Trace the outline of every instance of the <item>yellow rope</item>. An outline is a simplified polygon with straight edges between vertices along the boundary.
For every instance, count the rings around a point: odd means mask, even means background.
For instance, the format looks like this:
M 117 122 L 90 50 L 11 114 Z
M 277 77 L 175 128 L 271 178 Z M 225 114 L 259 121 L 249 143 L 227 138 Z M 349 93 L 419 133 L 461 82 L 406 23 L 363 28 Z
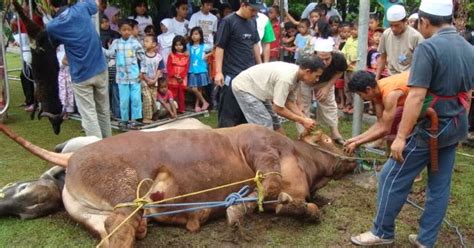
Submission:
M 254 181 L 256 184 L 258 195 L 258 201 L 259 211 L 264 211 L 263 207 L 264 191 L 263 185 L 261 181 L 268 175 L 282 175 L 278 172 L 271 172 L 263 174 L 259 171 L 257 171 L 255 177 L 248 179 L 228 184 L 223 185 L 208 189 L 190 193 L 165 199 L 158 201 L 150 202 L 145 199 L 151 194 L 152 186 L 148 191 L 143 197 L 139 196 L 140 189 L 144 182 L 149 181 L 153 182 L 153 180 L 148 178 L 142 180 L 139 184 L 137 188 L 136 194 L 136 198 L 133 202 L 127 203 L 122 203 L 115 206 L 115 208 L 132 207 L 136 207 L 136 209 L 123 221 L 104 238 L 96 247 L 100 247 L 106 239 L 107 240 L 119 229 L 127 222 L 131 219 L 131 217 L 144 207 L 146 205 L 153 205 L 171 201 L 174 200 L 188 197 L 209 192 L 233 186 L 241 184 L 248 182 Z
M 7 188 L 13 185 L 13 183 L 9 183 L 7 184 L 1 189 L 0 190 L 0 199 L 3 199 L 5 197 L 5 193 L 3 191 Z

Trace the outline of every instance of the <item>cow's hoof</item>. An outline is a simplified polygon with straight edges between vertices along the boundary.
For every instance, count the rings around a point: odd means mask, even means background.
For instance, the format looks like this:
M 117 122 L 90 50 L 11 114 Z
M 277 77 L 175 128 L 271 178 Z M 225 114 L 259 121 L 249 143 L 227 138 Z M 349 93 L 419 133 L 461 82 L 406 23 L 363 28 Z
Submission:
M 199 231 L 200 229 L 200 224 L 198 219 L 194 218 L 189 220 L 188 221 L 186 225 L 186 229 L 191 232 L 195 233 Z
M 226 209 L 227 216 L 227 220 L 229 225 L 232 226 L 240 226 L 243 220 L 243 217 L 244 213 L 237 207 L 239 206 L 231 206 Z
M 139 228 L 138 226 L 136 233 L 136 238 L 139 240 L 141 240 L 145 238 L 147 234 L 147 219 L 143 217 L 139 224 Z
M 287 204 L 293 201 L 293 198 L 288 194 L 284 192 L 281 192 L 278 197 L 278 203 L 283 204 Z
M 317 205 L 313 203 L 308 203 L 306 206 L 307 210 L 306 211 L 308 218 L 308 220 L 312 221 L 316 221 L 319 220 L 320 216 L 320 211 Z
M 282 204 L 278 204 L 275 209 L 275 213 L 278 215 L 281 214 L 283 207 L 283 205 Z

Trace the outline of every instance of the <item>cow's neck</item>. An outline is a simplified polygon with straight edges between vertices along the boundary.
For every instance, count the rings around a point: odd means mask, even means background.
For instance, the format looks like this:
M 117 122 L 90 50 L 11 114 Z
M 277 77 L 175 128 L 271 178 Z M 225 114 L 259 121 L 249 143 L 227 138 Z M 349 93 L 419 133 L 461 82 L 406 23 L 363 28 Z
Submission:
M 330 181 L 335 170 L 336 163 L 334 163 L 334 157 L 317 149 L 313 146 L 302 141 L 295 141 L 295 145 L 300 153 L 300 162 L 305 172 L 310 188 L 312 192 L 326 185 Z

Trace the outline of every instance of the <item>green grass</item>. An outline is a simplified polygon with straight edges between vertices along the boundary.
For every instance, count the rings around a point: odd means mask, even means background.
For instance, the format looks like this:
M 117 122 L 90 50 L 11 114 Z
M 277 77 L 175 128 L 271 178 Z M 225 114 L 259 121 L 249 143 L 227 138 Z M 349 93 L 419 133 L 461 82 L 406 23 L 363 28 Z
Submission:
M 334 247 L 350 246 L 349 236 L 366 230 L 370 227 L 374 212 L 376 190 L 366 189 L 356 185 L 355 180 L 362 180 L 357 177 L 348 177 L 338 181 L 334 181 L 317 193 L 325 204 L 322 208 L 322 216 L 319 223 L 309 223 L 291 218 L 277 217 L 271 214 L 256 214 L 246 218 L 243 234 L 235 233 L 228 227 L 223 219 L 213 221 L 202 227 L 201 233 L 191 234 L 182 228 L 158 225 L 150 227 L 147 238 L 136 245 L 145 247 L 168 246 L 298 246 Z M 99 242 L 81 226 L 71 220 L 64 211 L 47 217 L 34 220 L 23 221 L 16 218 L 0 218 L 0 247 L 91 247 Z M 51 150 L 55 145 L 73 137 L 84 135 L 78 121 L 67 121 L 62 127 L 61 135 L 53 135 L 49 122 L 45 119 L 32 121 L 24 110 L 18 106 L 23 100 L 20 83 L 13 80 L 11 84 L 12 104 L 6 124 L 16 132 L 32 142 Z M 451 203 L 448 210 L 448 218 L 459 226 L 470 246 L 474 246 L 474 216 L 471 212 L 474 208 L 474 159 L 458 156 L 456 162 L 457 164 L 453 178 Z M 0 134 L 0 186 L 10 182 L 37 178 L 42 172 L 49 168 L 47 163 L 33 156 L 4 136 Z M 397 222 L 397 247 L 408 247 L 407 235 L 416 232 L 417 222 L 421 212 L 409 206 L 405 206 Z M 459 247 L 457 237 L 443 225 L 438 242 L 438 247 Z M 341 121 L 341 130 L 345 137 L 349 137 L 352 124 L 348 121 Z M 284 126 L 287 133 L 292 138 L 296 138 L 296 131 L 293 124 L 285 122 Z M 18 55 L 8 54 L 10 68 L 18 67 Z M 215 127 L 217 122 L 215 114 L 207 118 L 201 118 L 201 121 Z M 426 182 L 426 174 L 423 183 L 416 184 L 415 191 L 421 190 Z M 461 152 L 474 154 L 474 149 L 458 148 Z

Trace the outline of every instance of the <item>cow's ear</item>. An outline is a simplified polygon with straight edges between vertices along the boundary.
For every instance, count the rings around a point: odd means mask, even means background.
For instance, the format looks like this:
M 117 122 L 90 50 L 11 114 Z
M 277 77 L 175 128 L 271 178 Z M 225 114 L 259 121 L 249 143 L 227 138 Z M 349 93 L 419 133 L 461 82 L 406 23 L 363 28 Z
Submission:
M 313 133 L 312 133 L 309 131 L 305 131 L 300 137 L 301 140 L 307 143 L 312 145 L 316 145 L 317 143 L 321 141 L 323 132 L 320 130 L 318 130 Z

